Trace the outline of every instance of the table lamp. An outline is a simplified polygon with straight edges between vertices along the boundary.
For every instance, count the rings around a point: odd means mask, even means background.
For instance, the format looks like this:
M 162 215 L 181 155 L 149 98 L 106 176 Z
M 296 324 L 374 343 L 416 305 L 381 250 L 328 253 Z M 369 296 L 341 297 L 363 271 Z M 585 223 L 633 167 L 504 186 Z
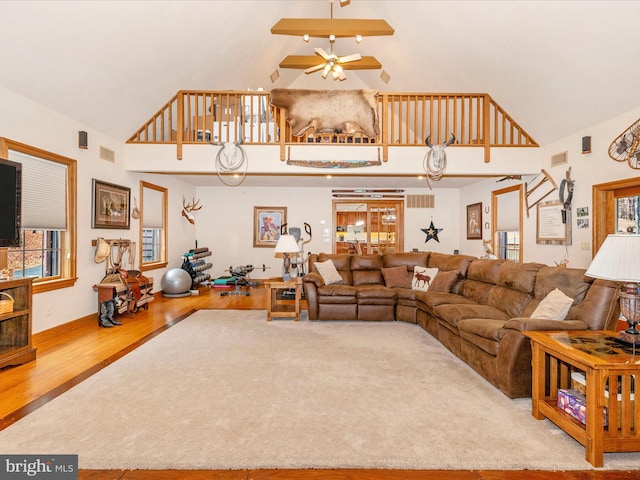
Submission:
M 615 281 L 622 283 L 622 287 L 620 295 L 620 306 L 621 312 L 629 326 L 626 330 L 620 333 L 616 340 L 626 344 L 640 345 L 640 331 L 635 327 L 640 321 L 640 296 L 638 292 L 640 279 L 640 235 L 624 234 L 612 234 L 607 237 L 586 271 L 586 275 L 591 277 Z
M 289 256 L 290 253 L 298 253 L 300 250 L 298 244 L 295 239 L 294 235 L 285 234 L 287 235 L 280 235 L 279 239 L 275 248 L 275 253 L 282 253 L 284 258 L 283 265 L 283 280 L 288 282 L 291 278 L 289 272 L 291 264 L 291 260 Z

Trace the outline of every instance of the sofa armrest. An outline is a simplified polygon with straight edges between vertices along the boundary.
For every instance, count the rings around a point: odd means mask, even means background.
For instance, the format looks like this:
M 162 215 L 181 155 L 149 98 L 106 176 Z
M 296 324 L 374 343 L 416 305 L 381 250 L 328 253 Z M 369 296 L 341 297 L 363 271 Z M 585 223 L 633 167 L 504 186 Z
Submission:
M 520 317 L 516 318 L 513 318 L 506 322 L 502 328 L 521 331 L 555 331 L 562 330 L 566 331 L 575 330 L 587 330 L 588 326 L 586 323 L 580 320 L 552 320 L 539 318 Z
M 313 272 L 311 272 L 304 275 L 303 279 L 303 283 L 314 283 L 317 288 L 324 286 L 325 284 L 322 277 L 319 273 Z

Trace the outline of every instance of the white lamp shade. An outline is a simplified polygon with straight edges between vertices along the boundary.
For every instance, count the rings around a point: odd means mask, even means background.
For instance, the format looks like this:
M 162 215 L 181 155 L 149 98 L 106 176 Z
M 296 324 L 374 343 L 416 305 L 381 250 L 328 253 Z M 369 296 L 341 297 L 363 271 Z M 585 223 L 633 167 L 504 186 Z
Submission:
M 293 235 L 280 235 L 279 239 L 275 248 L 275 253 L 295 253 L 300 251 L 298 244 L 295 239 Z
M 608 235 L 587 270 L 586 275 L 591 277 L 630 283 L 640 282 L 640 235 L 620 234 Z

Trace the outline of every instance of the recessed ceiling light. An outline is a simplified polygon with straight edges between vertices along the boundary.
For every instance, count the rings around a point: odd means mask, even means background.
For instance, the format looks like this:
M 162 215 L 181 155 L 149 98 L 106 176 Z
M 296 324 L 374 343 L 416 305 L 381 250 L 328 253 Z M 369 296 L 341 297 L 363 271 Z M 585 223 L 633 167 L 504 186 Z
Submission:
M 363 38 L 362 35 L 358 34 L 355 37 L 356 41 L 358 44 L 362 42 Z
M 327 179 L 331 179 L 333 177 L 331 175 L 327 175 L 326 177 Z
M 303 35 L 303 39 L 305 42 L 309 42 L 310 38 L 309 34 L 305 34 Z

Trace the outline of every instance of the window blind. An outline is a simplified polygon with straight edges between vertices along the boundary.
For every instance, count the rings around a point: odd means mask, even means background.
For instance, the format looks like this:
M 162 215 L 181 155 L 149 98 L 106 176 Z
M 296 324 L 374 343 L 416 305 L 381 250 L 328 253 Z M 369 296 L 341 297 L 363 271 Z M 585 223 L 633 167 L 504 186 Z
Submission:
M 9 160 L 22 163 L 22 229 L 67 230 L 67 166 L 56 162 L 45 160 L 27 154 L 9 150 Z
M 142 222 L 143 228 L 153 228 L 160 229 L 164 228 L 163 220 L 164 192 L 148 188 L 143 188 Z
M 497 214 L 497 222 L 496 231 L 519 231 L 520 227 L 520 193 L 518 190 L 498 195 Z

